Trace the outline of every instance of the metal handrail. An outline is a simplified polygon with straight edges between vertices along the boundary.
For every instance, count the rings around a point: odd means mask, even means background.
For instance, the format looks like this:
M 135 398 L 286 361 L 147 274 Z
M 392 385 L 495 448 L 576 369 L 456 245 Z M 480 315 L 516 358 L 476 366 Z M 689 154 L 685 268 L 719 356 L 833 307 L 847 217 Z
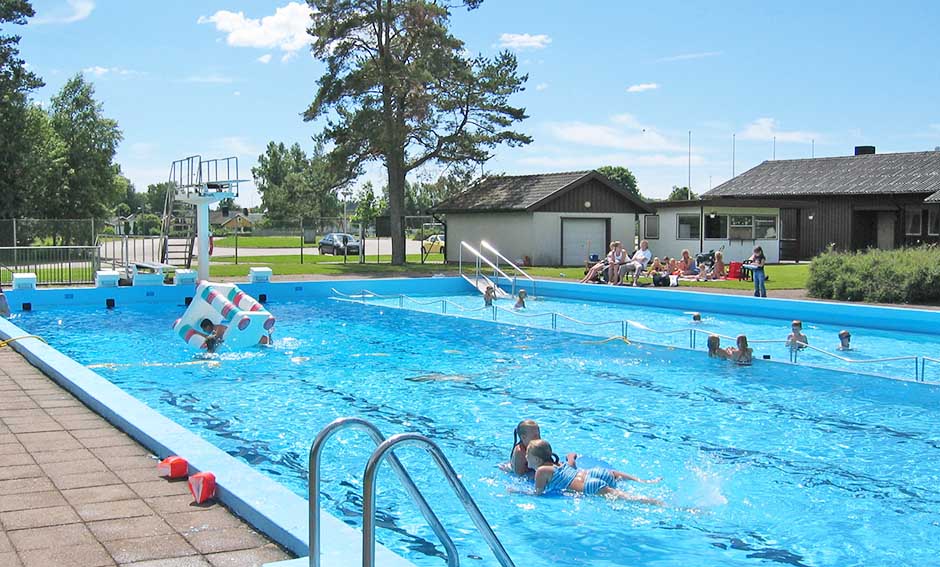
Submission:
M 467 249 L 473 253 L 476 258 L 476 275 L 478 280 L 481 275 L 481 262 L 485 263 L 489 266 L 494 269 L 495 273 L 505 278 L 512 283 L 512 295 L 515 295 L 516 282 L 516 278 L 508 275 L 496 265 L 465 241 L 461 241 L 462 247 Z M 498 285 L 498 276 L 495 285 Z
M 362 561 L 363 567 L 375 567 L 375 545 L 376 481 L 379 467 L 386 458 L 390 460 L 395 457 L 393 451 L 398 447 L 404 445 L 420 446 L 429 453 L 443 474 L 459 500 L 495 556 L 500 565 L 504 567 L 516 567 L 496 535 L 439 446 L 427 437 L 416 433 L 404 433 L 391 436 L 380 444 L 368 461 L 364 474 L 363 501 L 363 538 Z
M 920 381 L 919 370 L 920 365 L 919 360 L 921 357 L 915 355 L 911 355 L 873 359 L 852 359 L 835 354 L 804 342 L 794 341 L 800 347 L 791 349 L 791 361 L 797 363 L 797 352 L 802 349 L 806 348 L 837 359 L 843 362 L 855 364 L 902 361 L 905 360 L 915 360 L 915 381 Z
M 532 283 L 532 295 L 537 297 L 536 288 L 536 280 L 509 259 L 502 254 L 494 247 L 484 240 L 481 240 L 480 244 L 481 248 L 486 248 L 497 256 L 498 259 L 501 259 L 507 263 L 517 272 Z
M 920 370 L 920 381 L 926 381 L 925 374 L 926 363 L 929 362 L 940 364 L 940 359 L 936 359 L 931 357 L 925 356 L 921 357 Z
M 334 420 L 319 433 L 311 446 L 308 463 L 309 517 L 309 563 L 311 567 L 319 567 L 321 551 L 320 532 L 320 459 L 324 445 L 338 431 L 345 428 L 353 428 L 365 431 L 380 449 L 387 441 L 375 425 L 363 419 L 354 417 L 345 417 Z M 399 460 L 393 455 L 389 455 L 388 462 L 444 547 L 448 567 L 459 566 L 459 556 L 455 545 L 443 525 L 437 517 Z M 374 537 L 372 551 L 374 556 Z

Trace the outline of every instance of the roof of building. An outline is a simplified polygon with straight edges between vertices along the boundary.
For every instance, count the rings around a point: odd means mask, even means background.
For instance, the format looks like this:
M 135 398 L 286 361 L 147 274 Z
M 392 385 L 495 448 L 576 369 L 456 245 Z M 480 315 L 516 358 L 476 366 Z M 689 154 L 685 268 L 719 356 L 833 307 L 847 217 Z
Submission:
M 876 154 L 808 159 L 766 161 L 705 193 L 702 198 L 709 199 L 720 197 L 750 197 L 759 198 L 789 196 L 827 196 L 935 193 L 940 191 L 940 151 Z
M 653 212 L 647 203 L 631 194 L 619 185 L 597 171 L 586 170 L 582 171 L 514 176 L 497 176 L 485 178 L 461 193 L 439 204 L 434 210 L 443 213 L 532 211 L 563 193 L 591 179 L 597 179 L 630 202 L 641 212 Z

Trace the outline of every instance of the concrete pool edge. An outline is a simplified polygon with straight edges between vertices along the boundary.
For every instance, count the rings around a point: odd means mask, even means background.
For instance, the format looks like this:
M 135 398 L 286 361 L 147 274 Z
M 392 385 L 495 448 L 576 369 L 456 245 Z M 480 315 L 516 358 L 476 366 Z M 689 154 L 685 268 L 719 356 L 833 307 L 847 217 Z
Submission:
M 216 475 L 218 483 L 217 498 L 235 514 L 296 555 L 302 557 L 308 554 L 308 505 L 306 500 L 169 419 L 74 360 L 36 338 L 21 338 L 7 345 L 23 356 L 33 365 L 113 425 L 126 433 L 161 458 L 171 455 L 181 455 L 189 461 L 191 472 L 210 471 Z M 324 566 L 351 565 L 360 554 L 362 539 L 361 533 L 328 513 L 321 512 L 323 540 L 330 542 L 323 551 L 321 561 Z M 413 564 L 377 543 L 376 552 L 382 564 L 400 567 L 413 567 Z M 0 341 L 29 336 L 26 331 L 0 317 Z

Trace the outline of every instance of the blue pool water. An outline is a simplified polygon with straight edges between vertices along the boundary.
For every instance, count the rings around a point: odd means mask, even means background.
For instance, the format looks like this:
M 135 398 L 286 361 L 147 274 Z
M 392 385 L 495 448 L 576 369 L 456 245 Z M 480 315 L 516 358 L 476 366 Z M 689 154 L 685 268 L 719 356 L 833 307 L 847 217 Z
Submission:
M 934 563 L 940 531 L 940 478 L 935 465 L 940 443 L 940 389 L 934 386 L 776 364 L 735 367 L 694 352 L 618 342 L 599 344 L 582 335 L 327 300 L 272 304 L 268 307 L 279 317 L 275 348 L 224 354 L 209 363 L 195 359 L 169 327 L 183 308 L 159 305 L 90 311 L 49 310 L 19 315 L 15 321 L 164 414 L 301 494 L 306 496 L 306 458 L 313 435 L 337 416 L 356 415 L 374 421 L 386 434 L 415 430 L 437 439 L 517 564 L 616 565 L 906 565 Z M 666 500 L 665 509 L 607 501 L 601 498 L 537 497 L 509 491 L 522 486 L 494 466 L 508 457 L 514 424 L 525 417 L 538 420 L 557 452 L 580 451 L 642 477 L 663 476 L 662 484 L 633 487 L 637 492 Z M 380 476 L 380 541 L 421 565 L 443 565 L 439 545 L 387 470 Z M 324 506 L 350 524 L 359 524 L 362 467 L 369 452 L 364 436 L 343 433 L 325 452 Z M 401 453 L 404 462 L 454 534 L 465 565 L 496 564 L 423 452 L 412 448 Z
M 549 329 L 554 325 L 556 329 L 606 338 L 626 332 L 631 340 L 670 346 L 706 350 L 707 335 L 711 333 L 722 335 L 722 347 L 732 346 L 737 335 L 746 334 L 757 358 L 766 355 L 773 360 L 790 362 L 790 352 L 784 343 L 790 331 L 790 321 L 762 318 L 759 313 L 747 317 L 702 311 L 702 322 L 692 322 L 690 311 L 546 297 L 528 301 L 525 310 L 514 310 L 512 300 L 497 301 L 496 320 L 505 323 Z M 806 320 L 803 327 L 810 344 L 837 356 L 832 356 L 810 349 L 799 350 L 796 360 L 799 364 L 903 379 L 914 380 L 918 365 L 912 357 L 935 357 L 940 347 L 940 336 L 850 327 L 852 351 L 839 351 L 838 333 L 843 328 Z M 492 309 L 483 309 L 480 294 L 437 296 L 406 296 L 400 301 L 398 297 L 370 296 L 369 292 L 337 298 L 439 314 L 443 311 L 441 301 L 447 301 L 447 315 L 493 321 Z M 923 367 L 923 379 L 940 383 L 940 364 L 928 361 Z M 553 312 L 570 317 L 552 317 Z M 694 329 L 694 344 L 690 331 Z

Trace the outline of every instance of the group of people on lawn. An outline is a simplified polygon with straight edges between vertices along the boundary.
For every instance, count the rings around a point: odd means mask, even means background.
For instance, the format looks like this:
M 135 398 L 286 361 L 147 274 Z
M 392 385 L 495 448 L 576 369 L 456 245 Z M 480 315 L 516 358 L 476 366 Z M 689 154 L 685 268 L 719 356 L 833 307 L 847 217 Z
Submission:
M 670 285 L 670 276 L 675 278 L 684 277 L 704 281 L 724 278 L 728 274 L 721 250 L 714 253 L 714 261 L 710 263 L 697 262 L 688 249 L 683 249 L 680 258 L 653 257 L 647 240 L 642 240 L 637 250 L 628 257 L 621 241 L 610 242 L 608 256 L 587 268 L 581 283 L 590 283 L 606 281 L 609 285 L 638 285 L 638 278 L 643 275 L 651 276 L 655 285 Z

